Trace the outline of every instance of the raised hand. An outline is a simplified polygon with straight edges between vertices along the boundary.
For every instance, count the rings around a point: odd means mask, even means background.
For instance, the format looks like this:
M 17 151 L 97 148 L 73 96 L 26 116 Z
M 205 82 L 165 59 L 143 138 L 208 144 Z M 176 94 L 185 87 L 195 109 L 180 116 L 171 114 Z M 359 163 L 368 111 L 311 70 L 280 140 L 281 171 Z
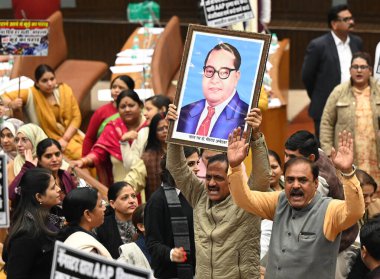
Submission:
M 38 158 L 33 158 L 32 150 L 30 149 L 25 149 L 24 152 L 25 160 L 28 161 L 36 166 L 37 166 Z
M 177 110 L 176 106 L 173 104 L 169 104 L 168 112 L 166 116 L 166 119 L 169 121 L 176 121 L 178 119 L 178 115 L 176 110 Z
M 332 161 L 337 169 L 344 173 L 350 173 L 352 170 L 352 165 L 354 157 L 354 153 L 353 149 L 354 149 L 353 139 L 351 133 L 350 133 L 345 130 L 344 131 L 339 133 L 339 141 L 338 148 L 337 152 L 334 147 L 333 149 L 332 147 L 331 156 Z
M 261 112 L 259 108 L 253 108 L 248 114 L 246 118 L 245 119 L 247 123 L 252 129 L 252 135 L 255 139 L 259 137 L 260 133 L 259 129 L 262 121 L 262 116 Z
M 247 132 L 244 132 L 242 136 L 241 135 L 241 128 L 239 127 L 229 134 L 228 141 L 228 145 L 227 156 L 231 167 L 235 167 L 241 164 L 247 155 L 248 142 L 246 144 Z

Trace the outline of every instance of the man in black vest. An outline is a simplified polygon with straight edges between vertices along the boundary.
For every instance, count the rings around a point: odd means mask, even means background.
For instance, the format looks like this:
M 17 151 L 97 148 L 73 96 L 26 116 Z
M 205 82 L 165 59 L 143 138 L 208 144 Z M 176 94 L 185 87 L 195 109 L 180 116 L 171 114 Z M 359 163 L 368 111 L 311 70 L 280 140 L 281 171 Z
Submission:
M 242 173 L 241 164 L 245 157 L 247 145 L 245 141 L 246 135 L 240 136 L 240 129 L 236 129 L 229 138 L 228 157 L 231 169 L 228 179 L 231 194 L 236 204 L 247 211 L 260 217 L 274 221 L 269 249 L 268 264 L 266 270 L 266 278 L 335 278 L 335 272 L 341 232 L 358 221 L 364 213 L 364 199 L 360 184 L 355 175 L 355 168 L 352 164 L 353 160 L 353 142 L 351 134 L 344 131 L 340 136 L 340 142 L 338 152 L 333 151 L 331 157 L 335 166 L 339 171 L 346 199 L 345 201 L 332 199 L 328 197 L 324 197 L 317 191 L 318 183 L 318 167 L 309 159 L 302 157 L 291 158 L 284 166 L 285 180 L 285 192 L 271 192 L 263 193 L 255 191 L 250 191 Z

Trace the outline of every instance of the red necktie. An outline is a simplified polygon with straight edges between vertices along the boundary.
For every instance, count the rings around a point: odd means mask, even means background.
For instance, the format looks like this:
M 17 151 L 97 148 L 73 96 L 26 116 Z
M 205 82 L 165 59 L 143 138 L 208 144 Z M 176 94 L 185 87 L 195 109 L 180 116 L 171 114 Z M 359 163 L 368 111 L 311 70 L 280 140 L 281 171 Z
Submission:
M 197 135 L 203 136 L 207 136 L 209 131 L 210 123 L 211 125 L 211 120 L 213 116 L 215 113 L 215 109 L 216 108 L 208 106 L 210 107 L 207 107 L 208 111 L 208 113 L 206 117 L 201 124 L 197 132 Z

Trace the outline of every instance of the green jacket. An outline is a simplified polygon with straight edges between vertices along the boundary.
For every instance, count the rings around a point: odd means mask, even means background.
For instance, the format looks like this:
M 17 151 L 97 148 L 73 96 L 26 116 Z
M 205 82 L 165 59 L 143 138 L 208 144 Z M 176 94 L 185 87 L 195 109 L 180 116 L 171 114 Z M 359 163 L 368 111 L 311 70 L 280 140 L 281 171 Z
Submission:
M 259 259 L 260 253 L 260 217 L 251 214 L 238 207 L 230 196 L 218 203 L 212 204 L 208 197 L 204 182 L 195 176 L 188 168 L 181 145 L 168 144 L 167 155 L 167 168 L 175 180 L 177 186 L 193 208 L 196 252 L 196 279 L 211 278 L 224 278 L 233 279 L 242 278 L 251 279 L 260 278 L 259 271 L 260 263 Z M 263 135 L 251 144 L 252 150 L 252 172 L 249 184 L 252 189 L 267 191 L 269 187 L 270 170 L 266 145 Z

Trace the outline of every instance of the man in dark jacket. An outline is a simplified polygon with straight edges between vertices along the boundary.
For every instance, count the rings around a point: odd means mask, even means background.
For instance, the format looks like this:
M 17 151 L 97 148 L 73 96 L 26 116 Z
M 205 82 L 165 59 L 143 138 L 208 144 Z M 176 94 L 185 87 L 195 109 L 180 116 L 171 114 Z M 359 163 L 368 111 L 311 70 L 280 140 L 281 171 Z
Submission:
M 316 136 L 319 138 L 319 130 L 320 122 L 324 107 L 328 97 L 334 88 L 334 87 L 343 82 L 349 80 L 350 75 L 349 71 L 352 55 L 356 52 L 362 50 L 362 41 L 360 37 L 350 34 L 354 26 L 354 18 L 346 5 L 339 5 L 331 8 L 328 14 L 328 24 L 331 31 L 311 41 L 308 45 L 304 59 L 302 70 L 302 79 L 307 91 L 307 93 L 311 101 L 309 110 L 309 114 L 314 120 Z

